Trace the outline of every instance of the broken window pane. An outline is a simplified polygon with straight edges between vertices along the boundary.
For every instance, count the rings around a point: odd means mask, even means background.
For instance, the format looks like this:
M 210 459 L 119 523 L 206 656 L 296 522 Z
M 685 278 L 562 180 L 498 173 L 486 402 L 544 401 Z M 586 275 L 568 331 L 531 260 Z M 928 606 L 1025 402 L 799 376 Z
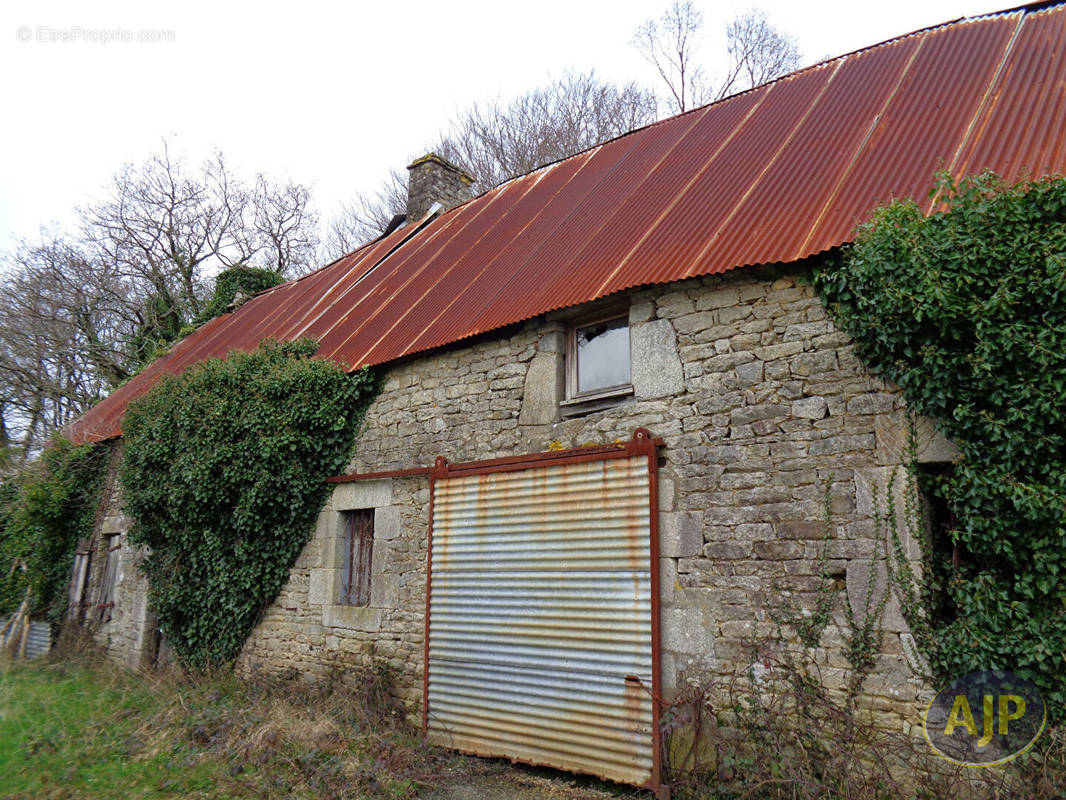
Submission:
M 623 318 L 577 328 L 575 335 L 575 344 L 577 368 L 577 393 L 582 394 L 630 384 L 630 344 L 627 320 Z

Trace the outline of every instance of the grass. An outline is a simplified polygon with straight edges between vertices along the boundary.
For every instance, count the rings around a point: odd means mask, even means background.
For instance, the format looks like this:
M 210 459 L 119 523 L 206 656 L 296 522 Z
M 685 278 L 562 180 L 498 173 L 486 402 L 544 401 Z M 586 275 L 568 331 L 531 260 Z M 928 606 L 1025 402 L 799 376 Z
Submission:
M 149 736 L 142 723 L 143 717 L 164 710 L 169 698 L 136 685 L 120 672 L 106 677 L 79 665 L 67 668 L 49 667 L 5 666 L 0 673 L 0 782 L 7 798 L 222 797 L 215 789 L 222 764 L 189 758 L 178 744 L 169 751 L 147 746 Z M 172 768 L 176 761 L 188 761 L 180 771 Z
M 648 797 L 648 793 L 543 769 L 516 767 L 499 760 L 471 758 L 426 745 L 408 725 L 392 692 L 389 672 L 381 667 L 350 669 L 318 684 L 244 682 L 227 673 L 197 676 L 128 672 L 94 655 L 67 654 L 31 662 L 0 661 L 0 800 L 105 800 L 109 798 L 171 798 L 333 800 L 362 798 L 447 800 L 472 797 L 514 800 L 634 800 Z
M 228 675 L 196 679 L 130 673 L 112 666 L 76 660 L 0 665 L 0 796 L 14 800 L 25 798 L 301 798 L 380 797 L 401 800 L 414 797 L 455 757 L 423 745 L 405 725 L 383 682 L 388 676 L 370 673 L 359 676 L 358 691 L 338 682 L 315 688 L 244 683 Z

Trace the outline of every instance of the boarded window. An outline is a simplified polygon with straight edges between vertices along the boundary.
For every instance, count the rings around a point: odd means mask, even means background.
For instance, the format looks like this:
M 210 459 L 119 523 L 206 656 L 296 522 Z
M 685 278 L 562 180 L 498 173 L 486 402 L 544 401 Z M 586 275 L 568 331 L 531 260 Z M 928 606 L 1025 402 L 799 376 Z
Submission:
M 98 604 L 99 622 L 104 623 L 110 621 L 114 605 L 115 589 L 117 581 L 120 544 L 120 538 L 118 534 L 104 536 L 104 543 L 106 550 L 106 559 L 100 587 L 100 599 Z
M 346 517 L 345 554 L 343 566 L 342 603 L 357 606 L 368 606 L 370 602 L 371 580 L 371 568 L 373 551 L 374 509 L 363 509 L 347 512 Z

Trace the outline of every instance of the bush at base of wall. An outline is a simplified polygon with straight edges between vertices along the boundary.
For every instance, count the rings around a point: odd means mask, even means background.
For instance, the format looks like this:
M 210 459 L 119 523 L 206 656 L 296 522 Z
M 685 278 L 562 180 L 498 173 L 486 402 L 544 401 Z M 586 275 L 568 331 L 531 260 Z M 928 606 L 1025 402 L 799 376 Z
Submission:
M 924 614 L 911 607 L 909 621 L 939 678 L 953 678 L 982 669 L 1008 669 L 1037 684 L 1054 716 L 1061 719 L 1066 703 L 1066 180 L 1060 178 L 1005 187 L 994 176 L 986 175 L 955 183 L 942 178 L 936 187 L 947 210 L 925 218 L 914 202 L 898 202 L 879 211 L 840 260 L 817 272 L 816 281 L 837 323 L 852 336 L 865 362 L 900 386 L 912 411 L 936 418 L 941 429 L 961 450 L 961 459 L 938 486 L 957 520 L 950 535 L 959 548 L 959 566 L 952 566 L 950 553 L 933 567 L 943 576 L 940 586 L 925 586 Z
M 223 664 L 235 657 L 265 605 L 276 597 L 310 534 L 311 527 L 327 496 L 325 477 L 342 472 L 350 458 L 357 429 L 378 388 L 375 374 L 367 369 L 349 375 L 333 362 L 312 358 L 317 344 L 308 340 L 292 343 L 265 343 L 254 354 L 232 353 L 224 360 L 211 359 L 157 385 L 148 395 L 131 406 L 124 420 L 125 452 L 120 470 L 127 512 L 135 519 L 130 541 L 150 548 L 143 566 L 149 582 L 149 601 L 179 659 L 189 668 Z

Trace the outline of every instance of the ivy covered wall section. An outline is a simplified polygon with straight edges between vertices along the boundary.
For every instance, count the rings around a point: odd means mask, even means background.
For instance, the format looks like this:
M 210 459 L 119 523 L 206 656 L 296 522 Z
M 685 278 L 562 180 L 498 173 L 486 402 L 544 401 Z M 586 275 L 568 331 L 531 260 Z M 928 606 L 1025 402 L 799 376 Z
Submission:
M 92 535 L 108 465 L 109 449 L 100 445 L 76 446 L 58 436 L 44 450 L 37 461 L 18 474 L 6 477 L 0 483 L 0 617 L 16 610 L 25 599 L 31 617 L 59 624 L 66 616 L 72 567 L 79 539 Z
M 1066 179 L 1052 179 L 1006 187 L 989 174 L 956 183 L 941 177 L 936 190 L 941 211 L 926 218 L 914 202 L 898 202 L 879 211 L 840 258 L 817 270 L 815 279 L 837 324 L 851 335 L 864 362 L 900 386 L 912 411 L 936 418 L 943 433 L 959 447 L 962 457 L 934 488 L 947 502 L 956 520 L 950 534 L 959 551 L 959 566 L 946 563 L 924 609 L 911 609 L 909 621 L 939 680 L 995 667 L 1014 671 L 1038 684 L 1051 708 L 1061 711 L 1066 703 Z
M 120 471 L 127 511 L 136 521 L 130 536 L 132 543 L 148 546 L 150 553 L 142 564 L 149 581 L 149 602 L 180 661 L 191 668 L 227 663 L 236 655 L 264 606 L 277 595 L 306 541 L 328 491 L 324 478 L 342 472 L 350 459 L 357 429 L 378 388 L 377 376 L 368 369 L 349 374 L 332 362 L 313 358 L 317 343 L 306 340 L 292 343 L 265 343 L 256 353 L 232 353 L 225 359 L 212 359 L 162 382 L 129 409 L 124 421 L 125 452 Z

